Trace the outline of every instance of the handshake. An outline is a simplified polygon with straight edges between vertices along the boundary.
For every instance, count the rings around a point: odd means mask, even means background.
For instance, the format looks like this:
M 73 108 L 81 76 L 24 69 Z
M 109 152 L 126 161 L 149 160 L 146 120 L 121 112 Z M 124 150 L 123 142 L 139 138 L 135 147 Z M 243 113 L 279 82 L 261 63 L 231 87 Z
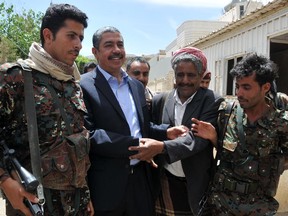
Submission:
M 131 158 L 128 159 L 136 159 L 150 163 L 155 169 L 159 166 L 154 162 L 153 158 L 157 155 L 163 153 L 165 153 L 164 141 L 159 141 L 154 139 L 146 138 L 141 138 L 139 144 L 139 146 L 130 146 L 128 150 L 133 151 L 139 152 L 129 157 Z M 188 134 L 189 130 L 186 126 L 180 125 L 182 126 L 177 126 L 171 127 L 167 129 L 167 136 L 169 140 L 173 140 L 179 137 L 184 137 Z

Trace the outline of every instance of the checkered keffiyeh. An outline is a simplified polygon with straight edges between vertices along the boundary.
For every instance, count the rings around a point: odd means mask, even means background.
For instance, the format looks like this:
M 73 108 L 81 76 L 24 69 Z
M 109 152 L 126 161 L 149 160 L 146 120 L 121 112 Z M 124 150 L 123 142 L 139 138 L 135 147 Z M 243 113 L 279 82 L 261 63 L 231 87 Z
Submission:
M 176 58 L 181 55 L 186 54 L 190 54 L 198 58 L 202 63 L 202 69 L 204 73 L 207 69 L 207 59 L 203 52 L 199 49 L 194 47 L 186 47 L 181 49 L 180 49 L 174 52 L 171 60 L 172 64 Z

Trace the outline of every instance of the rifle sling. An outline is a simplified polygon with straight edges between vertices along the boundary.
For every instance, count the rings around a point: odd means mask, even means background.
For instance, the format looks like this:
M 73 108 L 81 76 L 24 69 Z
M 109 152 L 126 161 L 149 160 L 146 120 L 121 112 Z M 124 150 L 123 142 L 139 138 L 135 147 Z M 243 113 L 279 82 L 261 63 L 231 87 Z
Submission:
M 217 161 L 221 160 L 221 152 L 223 148 L 223 143 L 225 135 L 229 121 L 230 116 L 231 116 L 233 106 L 234 108 L 235 101 L 231 101 L 229 102 L 228 102 L 227 106 L 224 112 L 224 120 L 221 124 L 221 121 L 218 121 L 218 140 L 217 145 L 216 160 Z
M 27 120 L 28 134 L 29 143 L 31 158 L 31 164 L 33 173 L 38 180 L 42 178 L 41 171 L 41 163 L 39 163 L 41 160 L 39 146 L 38 130 L 37 123 L 35 105 L 34 93 L 33 88 L 32 73 L 33 72 L 26 69 L 24 71 L 24 84 L 25 104 L 26 116 Z
M 33 88 L 32 69 L 28 66 L 24 64 L 21 64 L 22 70 L 23 68 L 24 85 L 25 105 L 25 109 L 27 121 L 28 135 L 29 144 L 31 159 L 31 163 L 32 171 L 36 178 L 40 183 L 37 189 L 37 193 L 38 197 L 41 202 L 44 202 L 44 195 L 42 183 L 42 179 L 41 166 L 40 160 L 41 161 L 39 145 L 38 128 L 37 124 L 35 104 L 34 93 Z

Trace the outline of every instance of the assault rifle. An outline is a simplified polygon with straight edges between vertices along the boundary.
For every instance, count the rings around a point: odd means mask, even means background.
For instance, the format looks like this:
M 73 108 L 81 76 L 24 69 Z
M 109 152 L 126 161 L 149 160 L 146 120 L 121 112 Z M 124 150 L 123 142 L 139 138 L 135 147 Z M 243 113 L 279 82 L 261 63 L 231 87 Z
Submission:
M 13 149 L 9 149 L 5 142 L 6 141 L 0 141 L 0 146 L 2 146 L 3 150 L 4 157 L 4 161 L 7 167 L 11 170 L 10 173 L 12 177 L 13 178 L 19 182 L 24 186 L 25 190 L 31 193 L 35 193 L 39 184 L 39 182 L 35 177 L 34 175 L 33 175 L 21 165 L 15 156 L 15 150 Z M 30 202 L 29 200 L 25 199 L 24 201 L 25 205 L 29 208 L 33 216 L 44 216 L 43 204 L 35 203 Z

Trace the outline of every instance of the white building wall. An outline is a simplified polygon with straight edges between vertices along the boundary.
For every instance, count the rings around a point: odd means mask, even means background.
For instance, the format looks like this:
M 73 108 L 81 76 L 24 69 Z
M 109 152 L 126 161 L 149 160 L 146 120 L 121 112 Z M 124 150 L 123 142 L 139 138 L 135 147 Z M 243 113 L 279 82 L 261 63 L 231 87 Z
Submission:
M 222 28 L 226 25 L 228 24 L 228 22 L 218 21 L 207 21 L 193 20 L 189 20 L 191 21 L 186 21 L 180 25 L 177 29 L 177 39 L 171 42 L 166 48 L 166 54 L 167 56 L 171 56 L 174 51 L 181 48 L 186 46 L 187 44 L 195 41 L 202 37 L 207 35 L 214 31 L 218 30 Z
M 177 39 L 173 40 L 166 48 L 166 55 L 168 56 L 172 56 L 172 50 L 176 50 L 180 48 L 177 46 Z
M 260 2 L 254 1 L 245 1 L 247 2 L 242 2 L 233 4 L 233 8 L 223 14 L 218 20 L 220 21 L 224 21 L 233 22 L 238 20 L 244 16 L 249 14 L 257 9 L 261 8 L 264 5 Z M 243 14 L 240 13 L 240 7 L 243 6 L 244 8 Z
M 202 49 L 207 56 L 208 62 L 208 67 L 212 72 L 214 79 L 211 80 L 210 88 L 216 91 L 225 96 L 226 88 L 225 84 L 227 79 L 227 74 L 223 74 L 227 69 L 227 61 L 232 58 L 239 57 L 251 52 L 257 52 L 258 54 L 262 54 L 269 57 L 269 39 L 274 36 L 276 36 L 283 33 L 287 33 L 288 25 L 288 8 L 284 8 L 280 11 L 270 16 L 258 20 L 255 18 L 245 25 L 240 26 L 235 28 L 229 32 L 210 39 L 202 43 L 197 43 L 197 41 L 191 45 Z M 220 82 L 224 83 L 223 85 L 215 82 Z
M 237 19 L 236 12 L 237 11 L 235 7 L 233 8 L 221 16 L 218 20 L 221 21 L 225 21 L 230 22 L 231 20 L 234 21 Z

